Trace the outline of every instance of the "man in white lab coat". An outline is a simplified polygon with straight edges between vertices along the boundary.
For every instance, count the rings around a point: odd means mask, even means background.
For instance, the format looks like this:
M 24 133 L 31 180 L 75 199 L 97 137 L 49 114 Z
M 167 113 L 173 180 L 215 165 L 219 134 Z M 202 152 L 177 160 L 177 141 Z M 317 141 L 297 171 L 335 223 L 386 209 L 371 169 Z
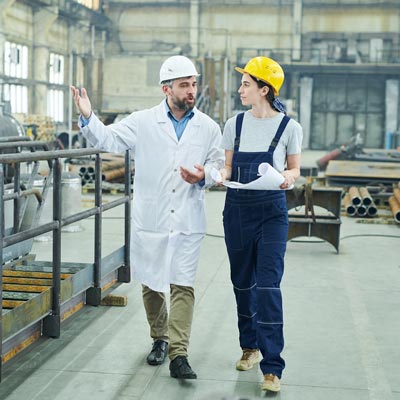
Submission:
M 170 376 L 181 379 L 196 379 L 196 375 L 188 363 L 188 349 L 194 303 L 194 284 L 201 243 L 206 231 L 204 204 L 204 188 L 212 185 L 210 171 L 212 167 L 221 168 L 225 159 L 220 147 L 221 133 L 219 126 L 209 117 L 196 108 L 197 79 L 199 75 L 193 62 L 184 56 L 173 56 L 165 60 L 160 70 L 160 82 L 165 99 L 155 107 L 133 113 L 116 124 L 105 126 L 93 112 L 85 89 L 71 88 L 75 102 L 81 114 L 79 123 L 82 133 L 94 147 L 110 152 L 122 152 L 129 148 L 133 149 L 135 165 L 134 194 L 132 216 L 131 260 L 133 271 L 133 278 L 141 282 L 143 287 L 143 299 L 154 347 L 146 359 L 150 365 L 161 365 L 168 354 L 170 361 Z M 170 308 L 168 317 L 165 292 L 170 292 Z

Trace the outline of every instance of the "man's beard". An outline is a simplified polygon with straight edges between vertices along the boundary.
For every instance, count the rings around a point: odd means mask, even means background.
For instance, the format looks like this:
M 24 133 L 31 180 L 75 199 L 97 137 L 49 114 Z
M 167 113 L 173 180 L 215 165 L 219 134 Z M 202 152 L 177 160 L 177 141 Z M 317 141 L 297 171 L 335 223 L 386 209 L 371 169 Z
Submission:
M 185 99 L 181 100 L 180 100 L 176 98 L 172 98 L 172 102 L 176 108 L 180 109 L 179 110 L 187 112 L 188 111 L 193 109 L 196 103 L 196 98 L 193 98 L 193 103 L 189 104 Z

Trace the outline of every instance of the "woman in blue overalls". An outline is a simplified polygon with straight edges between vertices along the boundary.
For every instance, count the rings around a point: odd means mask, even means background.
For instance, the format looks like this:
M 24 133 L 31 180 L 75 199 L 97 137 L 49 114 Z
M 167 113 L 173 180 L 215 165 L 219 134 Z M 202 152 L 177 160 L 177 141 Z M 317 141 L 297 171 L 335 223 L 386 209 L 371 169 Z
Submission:
M 264 378 L 262 390 L 279 391 L 281 376 L 285 363 L 281 355 L 284 346 L 282 301 L 280 285 L 284 269 L 284 259 L 288 230 L 288 221 L 285 190 L 241 190 L 228 188 L 223 216 L 225 239 L 231 267 L 231 275 L 237 306 L 240 345 L 243 351 L 242 357 L 236 364 L 237 370 L 249 370 L 260 359 L 259 350 L 262 357 L 260 365 Z M 239 92 L 243 105 L 251 106 L 251 109 L 228 120 L 225 126 L 222 145 L 225 150 L 226 160 L 225 167 L 220 171 L 223 179 L 247 183 L 258 178 L 258 164 L 267 162 L 281 172 L 284 178 L 281 189 L 285 189 L 291 186 L 300 174 L 300 158 L 302 131 L 300 124 L 285 115 L 283 106 L 276 97 L 284 79 L 284 73 L 279 64 L 267 57 L 257 57 L 250 60 L 244 68 L 234 68 L 243 75 Z

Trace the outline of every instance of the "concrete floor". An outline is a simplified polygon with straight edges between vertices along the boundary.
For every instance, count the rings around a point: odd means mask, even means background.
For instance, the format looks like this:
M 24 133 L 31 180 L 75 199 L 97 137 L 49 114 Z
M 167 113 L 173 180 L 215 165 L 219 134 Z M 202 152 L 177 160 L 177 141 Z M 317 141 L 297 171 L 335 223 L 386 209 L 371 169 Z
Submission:
M 196 286 L 196 304 L 189 360 L 198 377 L 196 381 L 180 382 L 169 377 L 168 363 L 158 367 L 148 366 L 145 360 L 151 345 L 147 323 L 141 299 L 141 289 L 137 282 L 121 285 L 113 292 L 128 295 L 128 307 L 87 307 L 65 322 L 59 339 L 42 339 L 25 352 L 5 364 L 0 389 L 0 399 L 5 400 L 160 400 L 194 400 L 251 399 L 266 397 L 287 400 L 400 400 L 400 287 L 399 226 L 357 223 L 355 219 L 342 217 L 340 254 L 329 244 L 320 240 L 288 242 L 283 286 L 286 348 L 283 355 L 287 364 L 283 377 L 281 393 L 276 395 L 262 393 L 259 386 L 263 376 L 258 368 L 245 372 L 236 371 L 234 366 L 241 353 L 238 343 L 234 298 L 229 276 L 229 266 L 223 238 L 221 215 L 225 192 L 211 191 L 207 195 L 208 234 L 204 241 Z M 64 233 L 63 261 L 85 261 L 92 256 L 93 221 L 86 220 L 81 233 Z M 120 207 L 105 214 L 103 227 L 104 257 L 113 246 L 122 244 L 122 221 L 123 209 Z M 35 243 L 33 251 L 39 260 L 48 259 L 52 243 Z

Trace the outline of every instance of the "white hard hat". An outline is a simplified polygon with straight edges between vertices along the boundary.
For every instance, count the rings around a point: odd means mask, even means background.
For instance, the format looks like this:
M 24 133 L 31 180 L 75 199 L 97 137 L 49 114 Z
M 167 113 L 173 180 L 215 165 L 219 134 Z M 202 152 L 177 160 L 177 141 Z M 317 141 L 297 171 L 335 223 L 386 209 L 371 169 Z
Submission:
M 184 56 L 179 55 L 170 57 L 164 61 L 160 69 L 160 84 L 165 81 L 184 77 L 195 76 L 199 76 L 195 66 L 191 60 Z

